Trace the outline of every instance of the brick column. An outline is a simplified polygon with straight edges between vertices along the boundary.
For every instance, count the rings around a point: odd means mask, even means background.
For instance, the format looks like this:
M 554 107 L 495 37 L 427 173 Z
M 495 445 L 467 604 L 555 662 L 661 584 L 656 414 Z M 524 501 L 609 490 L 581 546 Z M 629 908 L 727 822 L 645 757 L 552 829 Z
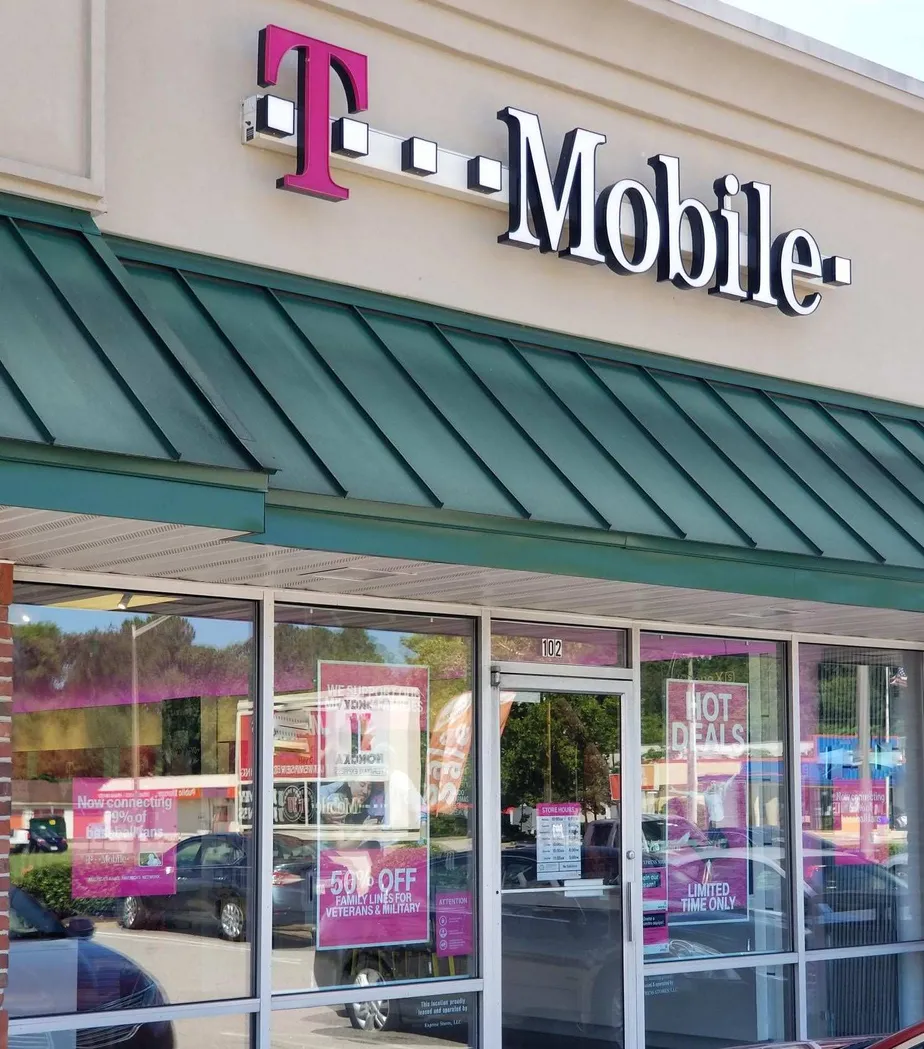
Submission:
M 12 602 L 12 564 L 0 562 L 0 1049 L 8 1049 L 8 1019 L 4 998 L 7 980 L 9 938 L 9 900 L 10 886 L 9 863 L 12 761 L 11 757 L 12 701 L 12 643 L 10 626 L 8 621 L 9 607 Z

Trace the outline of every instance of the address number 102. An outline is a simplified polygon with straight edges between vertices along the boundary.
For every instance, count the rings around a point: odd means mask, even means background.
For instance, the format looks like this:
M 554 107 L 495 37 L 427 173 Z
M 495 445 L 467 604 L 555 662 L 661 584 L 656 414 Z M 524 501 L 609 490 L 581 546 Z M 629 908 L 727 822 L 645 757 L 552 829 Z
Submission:
M 541 638 L 541 656 L 544 658 L 555 658 L 560 659 L 563 655 L 563 643 L 561 639 L 551 638 Z

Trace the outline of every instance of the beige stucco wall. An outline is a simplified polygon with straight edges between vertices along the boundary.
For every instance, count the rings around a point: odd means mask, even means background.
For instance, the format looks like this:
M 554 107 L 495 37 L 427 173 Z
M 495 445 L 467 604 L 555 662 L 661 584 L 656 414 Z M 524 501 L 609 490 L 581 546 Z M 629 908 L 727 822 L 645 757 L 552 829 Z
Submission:
M 0 189 L 91 209 L 98 208 L 104 189 L 104 126 L 105 0 L 0 0 L 0 39 L 4 43 L 0 71 Z
M 281 0 L 108 0 L 105 12 L 105 182 L 97 221 L 107 231 L 638 347 L 924 404 L 924 356 L 918 351 L 919 299 L 914 263 L 924 232 L 924 100 L 663 0 Z M 276 190 L 275 180 L 294 166 L 288 157 L 240 145 L 240 99 L 256 92 L 256 32 L 270 21 L 362 51 L 370 61 L 370 124 L 385 131 L 433 137 L 448 149 L 506 157 L 506 132 L 494 113 L 508 103 L 537 112 L 554 156 L 566 131 L 578 124 L 609 136 L 599 155 L 599 186 L 618 177 L 651 178 L 645 159 L 657 151 L 682 157 L 685 191 L 710 202 L 712 179 L 727 172 L 773 183 L 775 230 L 805 225 L 819 240 L 824 253 L 848 255 L 854 260 L 854 287 L 828 290 L 816 315 L 798 320 L 658 284 L 651 275 L 631 278 L 497 245 L 503 213 L 351 173 L 335 174 L 352 191 L 350 201 L 334 204 Z M 70 135 L 49 160 L 27 136 L 25 151 L 65 168 L 81 156 Z M 105 0 L 36 0 L 35 7 L 100 4 Z M 21 11 L 19 0 L 0 0 L 4 23 Z M 294 98 L 294 58 L 279 90 Z M 13 95 L 37 85 L 5 79 Z M 339 86 L 334 88 L 335 111 L 346 112 Z M 26 133 L 6 118 L 15 139 Z

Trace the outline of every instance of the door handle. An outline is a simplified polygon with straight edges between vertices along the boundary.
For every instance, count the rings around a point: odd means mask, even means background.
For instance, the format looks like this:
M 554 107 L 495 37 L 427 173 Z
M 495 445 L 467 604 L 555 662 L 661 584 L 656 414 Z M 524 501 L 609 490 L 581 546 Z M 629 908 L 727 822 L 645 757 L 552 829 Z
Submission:
M 632 903 L 633 895 L 633 886 L 632 882 L 626 882 L 625 908 L 627 927 L 627 938 L 628 942 L 632 942 L 634 938 L 633 907 Z

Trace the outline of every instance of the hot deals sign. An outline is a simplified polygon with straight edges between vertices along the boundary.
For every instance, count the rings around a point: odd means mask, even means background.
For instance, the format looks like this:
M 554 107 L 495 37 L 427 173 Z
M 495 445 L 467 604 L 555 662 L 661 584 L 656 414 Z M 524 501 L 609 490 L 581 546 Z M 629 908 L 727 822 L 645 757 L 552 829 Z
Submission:
M 743 683 L 671 679 L 666 682 L 667 748 L 669 763 L 686 762 L 685 793 L 688 799 L 702 797 L 706 817 L 712 829 L 733 828 L 742 842 L 726 856 L 713 849 L 705 860 L 691 847 L 671 844 L 667 829 L 670 861 L 664 872 L 669 925 L 676 926 L 702 921 L 747 921 L 749 910 L 749 867 L 747 779 L 740 769 L 740 760 L 746 756 L 748 740 L 748 685 Z M 660 934 L 660 919 L 652 918 L 652 932 Z
M 668 748 L 671 759 L 686 755 L 692 751 L 706 753 L 726 752 L 745 748 L 747 741 L 748 685 L 736 683 L 678 680 L 668 680 L 667 687 Z

